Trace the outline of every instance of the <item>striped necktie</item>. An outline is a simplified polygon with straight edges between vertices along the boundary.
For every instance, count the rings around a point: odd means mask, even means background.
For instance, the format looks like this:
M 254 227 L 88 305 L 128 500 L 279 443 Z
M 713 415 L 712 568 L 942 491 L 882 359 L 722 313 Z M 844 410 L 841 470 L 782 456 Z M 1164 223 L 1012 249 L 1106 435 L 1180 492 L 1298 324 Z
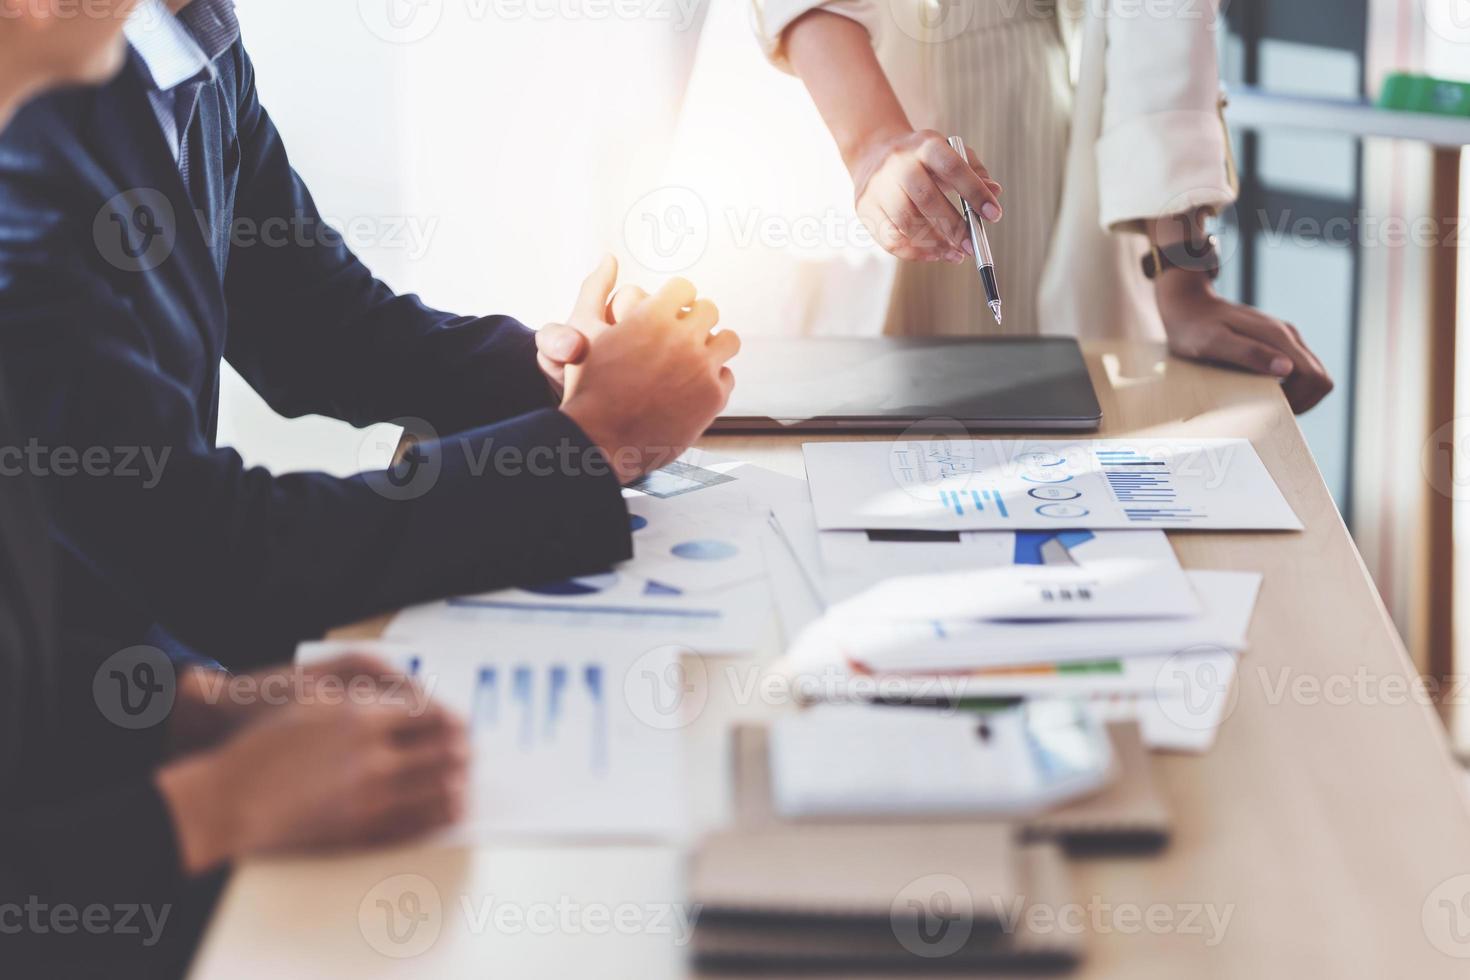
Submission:
M 240 27 L 232 2 L 209 2 L 201 0 L 184 7 L 178 14 L 179 19 L 188 29 L 206 56 L 213 60 L 217 58 L 239 39 Z M 196 81 L 181 87 L 176 108 L 179 137 L 179 169 L 184 184 L 193 202 L 202 208 L 206 203 L 205 187 L 195 185 L 196 169 L 201 162 L 194 157 L 195 130 L 198 124 L 198 107 L 201 88 L 208 82 Z M 196 174 L 202 179 L 203 172 Z

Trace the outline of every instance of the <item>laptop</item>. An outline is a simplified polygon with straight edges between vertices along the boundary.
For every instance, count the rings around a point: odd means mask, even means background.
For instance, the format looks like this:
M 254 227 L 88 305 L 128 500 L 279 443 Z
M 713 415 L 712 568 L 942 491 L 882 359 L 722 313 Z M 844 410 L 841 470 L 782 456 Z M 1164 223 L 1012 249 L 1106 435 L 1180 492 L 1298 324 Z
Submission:
M 1099 428 L 1102 415 L 1080 347 L 1075 339 L 1047 337 L 779 338 L 746 338 L 741 353 L 729 364 L 738 381 L 729 406 L 712 427 L 711 432 L 751 432 L 952 431 L 957 423 L 968 430 L 1033 430 L 1090 431 Z

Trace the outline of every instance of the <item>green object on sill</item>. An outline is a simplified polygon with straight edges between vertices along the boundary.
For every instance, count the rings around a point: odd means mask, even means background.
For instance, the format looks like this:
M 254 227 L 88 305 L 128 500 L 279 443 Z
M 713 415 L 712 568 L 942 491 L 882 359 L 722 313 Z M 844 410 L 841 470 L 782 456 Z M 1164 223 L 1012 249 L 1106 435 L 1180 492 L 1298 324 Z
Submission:
M 1378 99 L 1378 107 L 1386 109 L 1470 118 L 1470 83 L 1445 80 L 1427 76 L 1404 73 L 1392 73 L 1386 77 Z

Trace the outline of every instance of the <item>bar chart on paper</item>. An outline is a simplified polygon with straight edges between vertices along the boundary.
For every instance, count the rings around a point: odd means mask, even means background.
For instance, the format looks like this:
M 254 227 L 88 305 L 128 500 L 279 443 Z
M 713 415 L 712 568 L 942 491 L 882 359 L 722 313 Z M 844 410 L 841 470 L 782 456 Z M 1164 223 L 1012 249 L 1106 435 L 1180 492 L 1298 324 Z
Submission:
M 1067 529 L 1186 528 L 1233 530 L 1299 530 L 1301 525 L 1248 440 L 1241 439 L 1153 440 L 944 440 L 895 442 L 809 443 L 804 446 L 806 468 L 820 531 L 858 530 L 961 531 Z
M 1179 494 L 1167 461 L 1130 448 L 1100 449 L 1094 450 L 1099 470 L 1130 521 L 1141 524 L 1195 522 L 1207 519 L 1208 513 L 1193 506 L 1178 506 Z
M 559 766 L 573 767 L 595 779 L 608 778 L 610 770 L 606 668 L 600 663 L 562 663 L 540 664 L 521 662 L 507 668 L 494 664 L 481 665 L 477 670 L 469 724 L 480 765 L 506 765 L 505 757 L 538 756 Z
M 605 640 L 594 650 L 584 643 L 549 642 L 545 630 L 513 630 L 499 634 L 490 650 L 484 641 L 440 640 L 413 647 L 411 657 L 399 657 L 431 695 L 461 716 L 469 729 L 473 761 L 470 815 L 452 842 L 465 843 L 505 836 L 588 838 L 666 839 L 682 832 L 684 810 L 680 779 L 681 752 L 679 727 L 664 723 L 684 690 L 680 647 L 645 649 L 642 644 Z

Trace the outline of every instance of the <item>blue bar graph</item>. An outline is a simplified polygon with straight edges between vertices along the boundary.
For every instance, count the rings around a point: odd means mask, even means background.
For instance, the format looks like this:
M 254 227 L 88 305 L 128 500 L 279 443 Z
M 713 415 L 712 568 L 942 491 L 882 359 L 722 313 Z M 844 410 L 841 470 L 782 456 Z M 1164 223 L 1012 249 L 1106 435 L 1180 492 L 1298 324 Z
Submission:
M 590 774 L 600 777 L 609 775 L 611 726 L 605 667 L 597 662 L 572 664 L 560 663 L 512 662 L 477 667 L 468 718 L 477 753 L 483 753 L 484 765 L 534 764 L 544 758 L 548 765 L 565 765 L 567 759 L 578 759 Z M 526 761 L 514 764 L 516 757 Z
M 563 712 L 563 702 L 567 679 L 567 669 L 561 665 L 555 665 L 550 669 L 548 687 L 547 710 L 544 727 L 544 738 L 551 739 L 555 738 L 557 724 Z
M 1125 508 L 1124 512 L 1131 523 L 1147 523 L 1156 522 L 1176 524 L 1205 518 L 1207 515 L 1189 507 L 1180 507 L 1176 508 Z
M 585 667 L 584 676 L 586 687 L 593 704 L 593 716 L 591 756 L 592 770 L 597 773 L 606 773 L 608 768 L 608 714 L 603 679 L 603 671 L 600 665 L 590 664 Z
M 966 504 L 972 507 L 976 513 L 984 513 L 988 504 L 995 507 L 1001 517 L 1009 517 L 1008 509 L 999 490 L 985 489 L 983 490 L 939 490 L 938 495 L 939 506 L 946 511 L 952 511 L 957 516 L 966 516 Z
M 534 742 L 534 717 L 532 672 L 530 667 L 522 665 L 514 668 L 512 684 L 512 699 L 520 708 L 520 743 L 523 750 L 529 750 Z
M 492 728 L 498 723 L 498 697 L 496 681 L 497 677 L 495 667 L 481 667 L 478 675 L 475 695 L 472 707 L 471 728 L 477 732 L 484 728 Z
M 1100 450 L 1094 452 L 1101 466 L 1104 477 L 1118 502 L 1123 504 L 1136 503 L 1169 503 L 1177 500 L 1177 493 L 1166 461 L 1158 460 L 1132 450 Z

